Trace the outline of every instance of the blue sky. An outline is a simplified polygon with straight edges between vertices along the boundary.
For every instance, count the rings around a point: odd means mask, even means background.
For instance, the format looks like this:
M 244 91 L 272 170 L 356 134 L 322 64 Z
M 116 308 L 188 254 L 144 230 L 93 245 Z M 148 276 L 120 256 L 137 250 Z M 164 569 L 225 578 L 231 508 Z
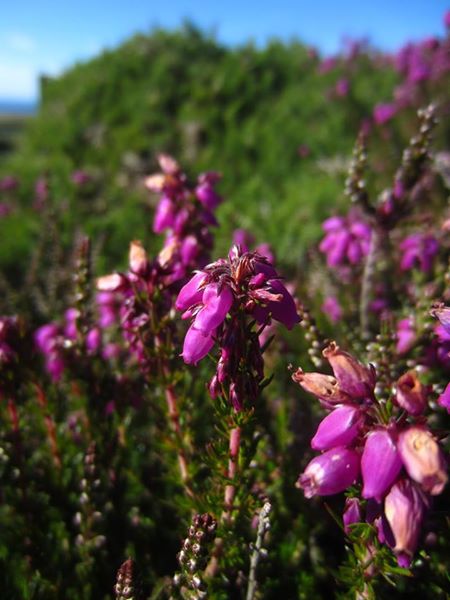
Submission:
M 389 50 L 397 49 L 407 40 L 444 34 L 443 15 L 449 7 L 449 0 L 316 0 L 221 0 L 212 1 L 200 0 L 146 0 L 77 0 L 2 0 L 0 14 L 0 99 L 15 99 L 32 100 L 37 98 L 37 81 L 39 73 L 57 74 L 78 60 L 88 59 L 105 47 L 113 47 L 137 31 L 147 31 L 154 25 L 175 29 L 186 17 L 208 32 L 214 32 L 219 40 L 228 44 L 239 44 L 251 39 L 260 45 L 271 37 L 289 39 L 295 36 L 317 47 L 325 53 L 335 52 L 340 46 L 344 35 L 359 38 L 367 36 L 376 46 Z

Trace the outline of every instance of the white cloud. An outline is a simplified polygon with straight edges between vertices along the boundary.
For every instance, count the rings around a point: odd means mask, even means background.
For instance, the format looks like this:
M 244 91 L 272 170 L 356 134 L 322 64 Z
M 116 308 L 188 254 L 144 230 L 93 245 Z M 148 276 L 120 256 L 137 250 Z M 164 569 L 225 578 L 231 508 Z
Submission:
M 4 38 L 6 46 L 11 50 L 22 53 L 31 53 L 35 51 L 37 47 L 35 40 L 30 36 L 22 32 L 13 32 L 6 34 Z

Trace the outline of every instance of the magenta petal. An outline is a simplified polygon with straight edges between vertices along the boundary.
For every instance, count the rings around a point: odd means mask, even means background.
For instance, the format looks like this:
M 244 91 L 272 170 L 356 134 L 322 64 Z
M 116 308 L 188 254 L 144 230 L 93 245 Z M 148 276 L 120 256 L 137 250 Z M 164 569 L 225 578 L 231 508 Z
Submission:
M 178 310 L 184 311 L 188 309 L 193 305 L 201 302 L 204 290 L 199 288 L 205 280 L 205 272 L 198 272 L 191 278 L 189 282 L 184 285 L 180 291 L 176 300 L 175 305 Z
M 450 383 L 448 383 L 444 391 L 439 397 L 437 401 L 440 406 L 444 408 L 450 413 Z
M 169 197 L 163 196 L 158 204 L 154 219 L 153 228 L 154 233 L 161 233 L 165 229 L 173 226 L 175 217 L 175 208 Z
M 402 462 L 393 439 L 387 430 L 383 429 L 379 429 L 374 431 L 368 435 L 363 452 L 361 463 L 363 483 L 362 497 L 367 498 L 373 498 L 380 500 L 384 494 L 396 479 L 402 467 Z
M 195 328 L 207 333 L 209 333 L 221 324 L 225 318 L 233 303 L 234 298 L 231 289 L 227 286 L 220 288 L 218 284 L 210 284 L 205 287 L 202 299 L 204 306 L 197 315 L 194 322 Z
M 282 323 L 288 329 L 292 329 L 292 327 L 300 321 L 293 298 L 284 285 L 278 280 L 269 280 L 270 290 L 273 293 L 282 295 L 282 300 L 275 302 L 268 302 L 267 305 L 274 319 Z
M 340 406 L 334 410 L 321 421 L 315 435 L 311 441 L 311 447 L 316 450 L 327 450 L 334 447 L 342 445 L 344 446 L 349 444 L 357 437 L 362 418 L 358 408 L 349 405 Z
M 342 447 L 336 447 L 314 458 L 307 466 L 304 472 L 299 478 L 298 484 L 304 491 L 305 497 L 309 498 L 315 495 L 332 495 L 341 492 L 354 483 L 359 474 L 360 466 L 360 459 L 358 454 L 353 450 Z
M 207 334 L 197 329 L 192 325 L 187 332 L 184 341 L 182 357 L 186 364 L 195 364 L 200 360 L 205 357 L 214 345 L 213 332 Z

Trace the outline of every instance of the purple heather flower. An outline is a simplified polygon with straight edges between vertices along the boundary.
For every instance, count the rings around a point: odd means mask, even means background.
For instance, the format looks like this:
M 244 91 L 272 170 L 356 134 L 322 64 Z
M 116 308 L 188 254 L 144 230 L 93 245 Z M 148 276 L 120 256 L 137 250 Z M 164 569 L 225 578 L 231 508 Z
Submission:
M 204 288 L 200 289 L 205 284 L 207 276 L 203 271 L 200 271 L 195 274 L 182 288 L 179 293 L 175 303 L 176 308 L 181 311 L 185 311 L 193 305 L 200 303 L 202 299 Z
M 448 479 L 446 471 L 447 465 L 441 450 L 438 444 L 429 430 L 424 427 L 412 425 L 399 434 L 398 445 L 398 450 L 408 475 L 415 481 L 420 484 L 423 489 L 433 495 L 437 495 L 441 493 Z
M 220 174 L 213 172 L 209 172 L 199 176 L 198 181 L 199 183 L 195 189 L 195 195 L 204 207 L 213 212 L 223 200 L 221 196 L 215 191 L 214 187 L 221 178 Z
M 54 349 L 56 342 L 56 338 L 60 336 L 61 332 L 59 326 L 55 323 L 48 323 L 38 328 L 34 334 L 34 338 L 36 345 L 40 351 L 44 354 L 48 354 Z
M 101 332 L 99 328 L 95 327 L 88 332 L 86 336 L 86 347 L 89 354 L 93 354 L 97 352 L 100 346 L 101 342 Z
M 343 491 L 355 482 L 359 474 L 360 468 L 360 459 L 358 453 L 354 450 L 343 447 L 336 447 L 312 459 L 298 479 L 297 486 L 303 489 L 305 497 L 310 498 L 316 495 L 326 496 L 335 494 Z
M 363 482 L 362 496 L 365 498 L 374 498 L 379 501 L 384 494 L 396 479 L 402 467 L 402 462 L 391 434 L 385 429 L 376 429 L 369 433 L 364 448 L 361 461 L 361 466 Z
M 337 63 L 337 59 L 334 57 L 328 57 L 321 62 L 319 66 L 319 73 L 324 74 L 325 74 L 332 70 L 336 67 Z
M 372 398 L 376 380 L 376 375 L 375 370 L 371 364 L 367 367 L 359 362 L 350 354 L 342 350 L 335 342 L 331 342 L 323 351 L 323 355 L 329 362 L 333 370 L 334 375 L 339 384 L 340 389 L 355 399 L 368 399 Z
M 207 266 L 204 271 L 197 272 L 181 290 L 174 304 L 178 310 L 184 311 L 183 318 L 194 317 L 183 351 L 184 362 L 197 362 L 207 354 L 212 346 L 217 328 L 221 327 L 235 300 L 239 300 L 246 312 L 254 317 L 259 323 L 268 325 L 271 318 L 279 321 L 289 328 L 299 321 L 294 302 L 291 296 L 279 279 L 275 270 L 265 258 L 255 253 L 243 252 L 234 246 L 228 262 L 221 259 Z M 197 339 L 199 348 L 195 350 L 194 345 Z
M 330 409 L 339 404 L 346 403 L 350 403 L 352 400 L 348 394 L 340 388 L 339 384 L 336 378 L 332 376 L 320 373 L 306 373 L 299 367 L 292 376 L 292 379 L 302 387 L 306 391 L 316 396 L 324 407 Z
M 16 190 L 19 184 L 19 182 L 17 178 L 13 176 L 9 175 L 4 177 L 0 180 L 0 192 L 10 192 Z
M 411 415 L 418 416 L 424 412 L 428 404 L 428 398 L 429 388 L 421 383 L 415 371 L 409 371 L 401 376 L 398 380 L 396 386 L 396 392 L 395 399 L 398 405 L 405 410 Z
M 415 342 L 417 337 L 416 332 L 414 326 L 414 322 L 411 317 L 407 317 L 407 318 L 400 320 L 397 325 L 397 341 L 396 350 L 398 354 L 404 354 L 408 352 L 413 346 Z
M 175 220 L 175 207 L 171 199 L 166 196 L 162 196 L 158 204 L 154 219 L 153 228 L 154 233 L 162 233 L 165 229 L 173 227 Z
M 450 28 L 450 10 L 449 10 L 445 13 L 444 18 L 444 24 L 446 28 Z
M 201 331 L 205 334 L 209 334 L 219 326 L 223 322 L 233 303 L 233 294 L 228 286 L 221 287 L 217 284 L 212 283 L 205 287 L 202 297 L 203 308 L 196 315 L 193 326 L 194 328 Z
M 337 407 L 328 415 L 322 420 L 314 436 L 311 441 L 311 447 L 316 450 L 328 450 L 337 446 L 346 446 L 351 444 L 358 435 L 362 422 L 362 414 L 358 406 L 347 405 L 343 405 Z
M 343 516 L 344 531 L 348 535 L 351 531 L 351 525 L 362 522 L 360 502 L 358 498 L 347 498 L 345 504 Z
M 85 185 L 91 181 L 91 176 L 85 171 L 81 170 L 77 170 L 72 173 L 71 178 L 72 181 L 75 185 L 80 187 Z
M 442 303 L 443 304 L 439 304 L 432 309 L 431 314 L 438 319 L 443 329 L 450 335 L 450 306 L 446 306 Z
M 65 337 L 69 339 L 75 340 L 77 336 L 77 327 L 76 322 L 79 316 L 79 311 L 75 308 L 70 308 L 66 310 L 65 315 L 66 324 L 64 330 Z
M 327 315 L 332 323 L 338 322 L 342 317 L 342 308 L 339 302 L 336 297 L 332 296 L 328 296 L 324 301 L 321 308 L 323 312 Z
M 416 549 L 421 529 L 426 507 L 424 496 L 411 480 L 405 479 L 401 479 L 394 484 L 385 499 L 384 507 L 387 520 L 391 528 L 395 541 L 394 551 L 397 555 L 398 560 L 400 565 L 407 568 Z
M 434 259 L 439 251 L 439 245 L 437 241 L 433 236 L 421 233 L 416 233 L 407 237 L 401 242 L 400 247 L 402 254 L 400 265 L 401 269 L 405 271 L 410 270 L 417 267 L 425 273 L 429 273 L 432 268 Z
M 373 111 L 373 116 L 374 120 L 377 125 L 382 125 L 386 123 L 392 119 L 395 115 L 397 111 L 396 105 L 388 103 L 382 104 L 377 104 Z
M 0 218 L 3 218 L 9 215 L 12 211 L 11 206 L 3 202 L 0 202 Z
M 341 266 L 345 264 L 356 265 L 368 254 L 371 235 L 371 230 L 370 226 L 359 220 L 354 212 L 350 212 L 346 218 L 342 217 L 332 217 L 324 221 L 322 227 L 326 234 L 319 246 L 320 251 L 327 255 L 327 263 L 329 267 L 334 267 Z
M 338 80 L 335 86 L 335 92 L 338 97 L 345 97 L 348 95 L 350 88 L 350 83 L 348 79 L 343 78 Z
M 207 355 L 214 345 L 214 337 L 215 332 L 211 331 L 207 333 L 195 328 L 193 324 L 188 330 L 185 337 L 184 342 L 182 355 L 183 359 L 186 364 L 196 364 Z
M 444 391 L 439 397 L 437 401 L 440 406 L 446 409 L 449 414 L 450 414 L 450 383 L 448 383 Z

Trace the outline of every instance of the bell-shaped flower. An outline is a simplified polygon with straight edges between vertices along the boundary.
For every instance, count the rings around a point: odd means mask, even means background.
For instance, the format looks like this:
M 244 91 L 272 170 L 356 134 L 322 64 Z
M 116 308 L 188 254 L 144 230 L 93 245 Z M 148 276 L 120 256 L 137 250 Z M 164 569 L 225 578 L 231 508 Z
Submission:
M 373 396 L 373 392 L 376 380 L 375 370 L 371 364 L 367 367 L 363 365 L 347 352 L 341 350 L 335 342 L 331 342 L 327 348 L 323 351 L 323 355 L 329 362 L 333 370 L 334 375 L 339 383 L 339 387 L 350 396 L 355 399 L 370 398 Z
M 336 378 L 332 376 L 315 372 L 310 373 L 306 373 L 299 367 L 292 376 L 292 379 L 302 387 L 306 391 L 316 396 L 325 408 L 333 408 L 335 405 L 352 402 L 350 396 L 341 389 Z
M 181 289 L 175 303 L 176 308 L 181 311 L 186 311 L 192 306 L 201 302 L 203 296 L 204 288 L 201 286 L 204 284 L 206 276 L 204 272 L 200 271 L 195 274 Z
M 426 508 L 425 500 L 423 495 L 413 482 L 408 479 L 399 479 L 392 487 L 385 499 L 384 506 L 386 517 L 392 531 L 395 541 L 394 551 L 397 555 L 400 566 L 408 567 L 412 556 L 416 549 Z
M 373 498 L 380 500 L 385 493 L 396 479 L 402 467 L 402 462 L 393 439 L 387 429 L 377 429 L 368 434 L 364 448 L 361 461 L 361 466 L 363 482 L 362 496 L 365 498 Z
M 154 233 L 160 233 L 166 229 L 173 227 L 175 222 L 176 210 L 174 205 L 170 198 L 166 196 L 162 196 L 158 204 L 154 218 L 153 229 Z
M 429 388 L 421 383 L 415 371 L 409 371 L 401 376 L 397 382 L 395 399 L 398 405 L 409 413 L 410 415 L 417 416 L 423 413 L 427 406 L 428 400 L 428 394 Z
M 362 415 L 359 408 L 351 405 L 343 405 L 336 408 L 322 420 L 314 436 L 311 441 L 311 447 L 316 450 L 327 450 L 337 446 L 346 446 L 352 443 L 358 435 L 362 421 Z
M 333 495 L 343 491 L 355 482 L 359 474 L 360 468 L 360 458 L 357 451 L 343 447 L 336 447 L 312 459 L 298 479 L 297 486 L 303 489 L 305 497 L 309 498 L 315 495 L 323 495 L 321 496 Z
M 234 297 L 230 288 L 226 286 L 220 287 L 219 284 L 214 283 L 206 286 L 203 293 L 202 300 L 204 306 L 198 313 L 195 319 L 194 324 L 195 328 L 205 333 L 209 333 L 217 328 L 224 320 L 233 303 Z
M 398 445 L 398 450 L 406 470 L 411 478 L 422 486 L 421 487 L 432 495 L 437 495 L 441 493 L 447 481 L 446 464 L 443 454 L 438 444 L 430 431 L 424 427 L 418 426 L 410 426 L 399 434 Z
M 186 334 L 184 341 L 182 356 L 185 363 L 188 364 L 196 364 L 200 360 L 205 357 L 214 345 L 214 331 L 207 333 L 198 329 L 193 325 L 191 325 Z

